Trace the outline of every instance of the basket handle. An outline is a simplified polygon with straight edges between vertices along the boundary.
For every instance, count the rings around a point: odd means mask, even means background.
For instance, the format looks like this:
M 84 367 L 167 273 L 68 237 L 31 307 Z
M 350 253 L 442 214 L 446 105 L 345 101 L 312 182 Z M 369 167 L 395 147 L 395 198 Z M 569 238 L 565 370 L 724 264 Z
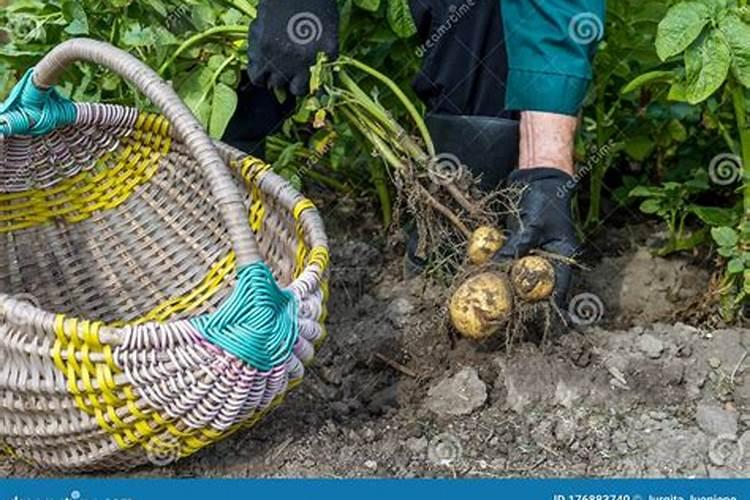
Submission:
M 104 66 L 131 82 L 156 105 L 172 125 L 178 139 L 182 141 L 203 168 L 209 182 L 211 191 L 220 210 L 236 255 L 238 269 L 262 260 L 254 234 L 248 227 L 245 204 L 239 188 L 202 126 L 172 88 L 152 69 L 130 54 L 106 43 L 84 38 L 76 38 L 62 43 L 50 51 L 34 68 L 33 79 L 35 85 L 43 90 L 54 86 L 63 72 L 76 61 L 87 61 Z

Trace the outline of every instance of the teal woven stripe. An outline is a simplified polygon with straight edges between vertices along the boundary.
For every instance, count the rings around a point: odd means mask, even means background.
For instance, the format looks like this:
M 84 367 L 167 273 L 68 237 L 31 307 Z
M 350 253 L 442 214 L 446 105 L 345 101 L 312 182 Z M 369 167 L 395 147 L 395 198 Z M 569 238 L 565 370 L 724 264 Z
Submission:
M 268 267 L 263 263 L 254 263 L 239 270 L 235 288 L 229 299 L 215 312 L 192 319 L 192 324 L 206 339 L 261 371 L 267 371 L 286 362 L 291 355 L 298 336 L 297 309 L 296 300 L 292 293 L 280 289 Z
M 77 116 L 76 106 L 69 100 L 61 96 L 55 88 L 43 90 L 38 88 L 33 82 L 33 69 L 29 69 L 14 88 L 7 100 L 0 105 L 0 135 L 30 135 L 35 136 L 44 135 L 57 128 L 74 123 Z

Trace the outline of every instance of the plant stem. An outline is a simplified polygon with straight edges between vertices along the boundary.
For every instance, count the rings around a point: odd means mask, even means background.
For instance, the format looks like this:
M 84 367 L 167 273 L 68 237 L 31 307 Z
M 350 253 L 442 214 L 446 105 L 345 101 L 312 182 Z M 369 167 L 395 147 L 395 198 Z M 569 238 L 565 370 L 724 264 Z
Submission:
M 182 43 L 170 57 L 159 69 L 158 74 L 163 75 L 170 66 L 176 61 L 178 57 L 191 48 L 206 39 L 217 35 L 226 34 L 233 34 L 246 36 L 248 32 L 248 27 L 240 25 L 232 25 L 228 26 L 220 26 L 211 28 L 205 31 L 192 36 Z
M 345 184 L 337 180 L 313 170 L 307 170 L 303 173 L 305 177 L 308 177 L 312 180 L 321 184 L 326 185 L 331 188 L 342 193 L 351 194 L 352 192 L 351 188 Z
M 384 160 L 394 168 L 402 171 L 405 167 L 401 161 L 393 152 L 387 144 L 379 137 L 366 125 L 361 122 L 354 112 L 344 108 L 342 112 L 347 118 L 359 131 L 376 149 Z M 376 189 L 381 206 L 381 210 L 384 226 L 389 227 L 392 221 L 392 205 L 390 193 L 386 181 L 385 170 L 381 162 L 368 162 L 373 183 Z
M 392 205 L 391 196 L 388 187 L 386 170 L 385 169 L 382 162 L 369 162 L 369 168 L 372 180 L 377 192 L 381 207 L 381 211 L 384 228 L 389 228 L 393 220 Z
M 315 158 L 319 161 L 313 161 L 314 156 L 306 152 L 306 150 L 295 151 L 295 157 L 306 164 L 295 169 L 296 173 L 301 176 L 303 180 L 307 177 L 314 181 L 327 186 L 342 193 L 350 194 L 354 191 L 351 186 L 327 175 L 309 168 L 314 163 L 329 170 L 332 168 L 321 158 Z M 266 140 L 266 146 L 267 156 L 277 158 L 285 148 L 292 144 L 279 136 L 269 136 Z
M 255 8 L 245 0 L 227 0 L 228 4 L 246 15 L 252 19 L 255 19 L 257 16 L 257 9 Z
M 732 95 L 736 119 L 740 137 L 740 144 L 742 164 L 743 194 L 743 202 L 744 214 L 742 227 L 746 226 L 750 220 L 750 127 L 748 123 L 747 112 L 747 104 L 745 96 L 745 90 L 743 86 L 737 82 L 733 82 Z
M 588 212 L 584 226 L 590 228 L 598 225 L 601 212 L 601 194 L 604 176 L 607 166 L 606 160 L 595 164 L 590 179 L 590 200 Z M 604 86 L 600 85 L 600 89 L 597 90 L 598 96 L 595 107 L 596 118 L 597 122 L 596 135 L 596 140 L 598 151 L 604 147 L 606 138 L 605 135 L 604 125 L 606 121 L 606 117 L 604 93 L 601 89 Z
M 436 152 L 431 136 L 421 115 L 411 101 L 399 87 L 396 83 L 382 73 L 367 65 L 355 59 L 348 57 L 339 57 L 339 64 L 351 65 L 377 79 L 387 86 L 402 103 L 417 126 L 424 141 L 428 152 L 430 156 L 435 156 Z

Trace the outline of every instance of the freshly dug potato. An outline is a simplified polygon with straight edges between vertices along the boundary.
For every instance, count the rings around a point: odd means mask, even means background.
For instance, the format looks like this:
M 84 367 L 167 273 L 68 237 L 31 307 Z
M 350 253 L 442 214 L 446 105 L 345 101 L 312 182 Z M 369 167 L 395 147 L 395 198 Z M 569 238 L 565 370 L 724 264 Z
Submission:
M 513 266 L 511 270 L 511 281 L 516 292 L 523 300 L 530 302 L 535 302 L 544 300 L 548 298 L 552 295 L 555 284 L 555 275 L 554 268 L 550 262 L 544 258 L 536 256 L 527 256 L 517 261 Z
M 493 227 L 487 226 L 482 226 L 474 231 L 469 241 L 468 250 L 468 258 L 469 262 L 475 265 L 481 265 L 487 263 L 502 247 L 504 243 L 504 237 L 501 231 Z
M 512 308 L 512 293 L 506 276 L 496 272 L 487 272 L 470 278 L 459 287 L 452 297 L 449 306 L 452 324 L 463 336 L 477 340 L 483 339 L 491 336 L 497 332 L 510 315 Z

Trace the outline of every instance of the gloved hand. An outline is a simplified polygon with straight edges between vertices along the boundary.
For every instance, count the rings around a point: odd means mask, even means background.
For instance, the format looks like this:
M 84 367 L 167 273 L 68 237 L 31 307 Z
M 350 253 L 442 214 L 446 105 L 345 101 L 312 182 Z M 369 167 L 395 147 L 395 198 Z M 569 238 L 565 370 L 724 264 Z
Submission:
M 310 69 L 315 63 L 319 52 L 325 52 L 331 60 L 338 58 L 339 42 L 339 14 L 336 0 L 260 0 L 257 18 L 251 25 L 249 36 L 249 61 L 248 74 L 252 82 L 257 86 L 287 89 L 294 95 L 304 95 L 309 91 Z
M 558 169 L 550 168 L 516 169 L 508 178 L 508 185 L 523 189 L 519 207 L 520 217 L 511 216 L 509 223 L 510 235 L 506 244 L 494 258 L 499 261 L 506 261 L 524 256 L 534 249 L 540 249 L 546 252 L 564 257 L 571 258 L 577 253 L 578 242 L 571 214 L 571 201 L 575 185 L 573 177 Z M 555 270 L 556 280 L 553 298 L 561 309 L 566 306 L 572 275 L 571 265 L 559 259 L 551 259 Z

